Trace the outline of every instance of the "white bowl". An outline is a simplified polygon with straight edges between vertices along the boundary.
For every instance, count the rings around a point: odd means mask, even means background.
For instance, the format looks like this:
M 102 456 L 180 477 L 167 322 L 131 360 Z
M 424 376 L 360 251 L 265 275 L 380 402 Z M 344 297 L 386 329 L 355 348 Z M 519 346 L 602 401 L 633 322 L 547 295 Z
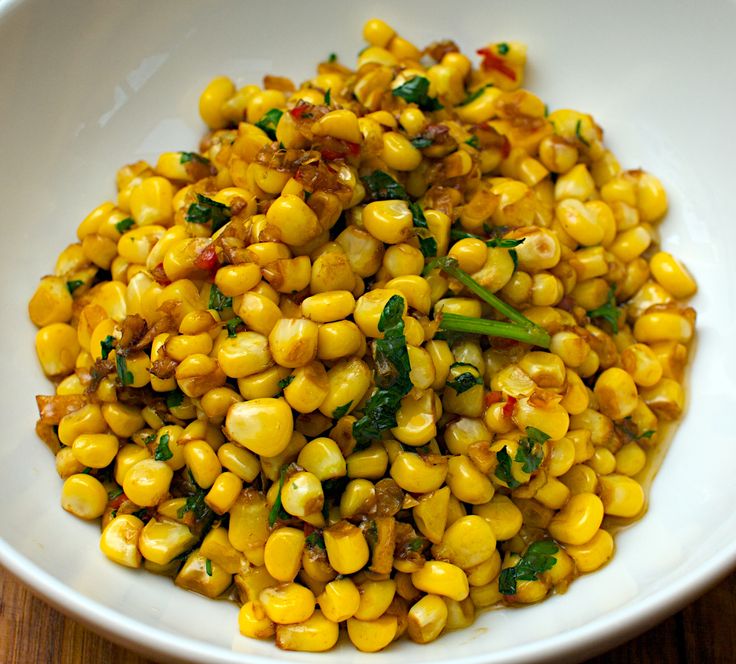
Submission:
M 736 210 L 733 182 L 736 4 L 729 2 L 525 2 L 350 2 L 203 2 L 176 0 L 110 2 L 0 2 L 0 126 L 2 130 L 2 313 L 4 431 L 0 452 L 0 562 L 51 603 L 120 643 L 168 661 L 247 662 L 296 661 L 396 663 L 419 657 L 428 662 L 522 662 L 581 658 L 616 644 L 673 612 L 729 571 L 736 560 L 736 482 L 736 444 L 731 417 L 736 410 L 736 393 L 733 343 Z M 606 139 L 625 167 L 645 167 L 662 178 L 670 194 L 671 209 L 664 226 L 664 246 L 683 258 L 699 280 L 697 350 L 688 390 L 688 410 L 652 489 L 648 515 L 617 537 L 617 553 L 606 569 L 573 582 L 570 591 L 531 608 L 484 613 L 470 629 L 448 634 L 426 648 L 403 641 L 376 655 L 359 654 L 347 644 L 320 656 L 277 651 L 272 644 L 238 637 L 235 605 L 207 600 L 176 588 L 169 580 L 115 566 L 98 551 L 98 525 L 83 523 L 59 508 L 60 483 L 50 454 L 34 434 L 34 394 L 50 392 L 33 355 L 33 330 L 25 308 L 40 275 L 51 272 L 57 252 L 72 240 L 77 224 L 89 210 L 114 194 L 114 173 L 120 165 L 170 149 L 193 149 L 204 128 L 197 115 L 197 97 L 211 76 L 224 72 L 240 83 L 259 82 L 265 72 L 307 78 L 315 63 L 334 50 L 349 63 L 361 47 L 361 25 L 371 14 L 382 17 L 418 44 L 453 37 L 467 52 L 491 40 L 516 39 L 529 43 L 528 85 L 554 108 L 570 107 L 591 112 L 606 131 Z

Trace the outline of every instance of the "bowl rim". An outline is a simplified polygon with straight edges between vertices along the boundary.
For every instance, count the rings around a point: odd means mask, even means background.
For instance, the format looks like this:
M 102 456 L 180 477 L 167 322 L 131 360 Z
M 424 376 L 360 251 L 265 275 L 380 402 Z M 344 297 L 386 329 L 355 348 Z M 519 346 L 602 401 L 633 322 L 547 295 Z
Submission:
M 582 626 L 525 644 L 485 655 L 458 656 L 449 661 L 458 664 L 482 664 L 486 662 L 539 662 L 556 660 L 575 653 L 588 657 L 614 647 L 629 637 L 642 632 L 680 609 L 729 574 L 736 566 L 736 539 L 732 544 L 675 583 L 655 591 L 632 607 L 624 604 Z M 103 636 L 133 650 L 172 657 L 188 662 L 200 661 L 234 663 L 268 664 L 279 658 L 232 650 L 151 627 L 104 605 L 71 588 L 18 552 L 0 537 L 0 562 L 10 573 L 61 612 L 81 622 Z M 280 653 L 274 645 L 275 656 Z

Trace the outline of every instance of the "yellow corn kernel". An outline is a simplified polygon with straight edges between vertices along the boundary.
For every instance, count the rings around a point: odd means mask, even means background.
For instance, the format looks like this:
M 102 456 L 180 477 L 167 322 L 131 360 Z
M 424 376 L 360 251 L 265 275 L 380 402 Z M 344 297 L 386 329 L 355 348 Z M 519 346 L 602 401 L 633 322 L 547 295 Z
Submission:
M 413 446 L 420 446 L 426 444 L 435 436 L 437 431 L 436 422 L 441 412 L 437 412 L 437 400 L 433 391 L 428 389 L 416 395 L 411 393 L 401 400 L 401 404 L 396 414 L 397 426 L 391 429 L 392 435 L 402 443 Z
M 137 545 L 139 537 L 144 525 L 142 521 L 131 514 L 120 514 L 109 521 L 102 533 L 100 540 L 100 549 L 111 560 L 121 565 L 133 568 L 141 567 L 142 557 Z
M 586 573 L 594 571 L 600 568 L 612 557 L 614 550 L 614 539 L 607 530 L 599 529 L 590 541 L 580 545 L 565 545 L 565 551 L 573 558 L 577 570 L 582 573 Z
M 375 503 L 375 488 L 372 482 L 364 479 L 354 479 L 347 484 L 340 499 L 340 504 L 339 511 L 341 517 L 348 518 L 360 513 L 367 513 Z
M 232 584 L 232 575 L 227 573 L 216 562 L 206 559 L 199 550 L 195 550 L 186 560 L 175 579 L 176 585 L 213 599 L 221 595 Z
M 572 144 L 557 135 L 551 135 L 546 137 L 540 142 L 539 149 L 539 158 L 543 165 L 549 170 L 556 173 L 566 173 L 575 166 L 578 160 L 578 149 Z
M 643 387 L 650 387 L 656 384 L 661 379 L 663 372 L 662 367 L 655 354 L 647 344 L 635 343 L 624 349 L 621 354 L 621 362 L 622 366 L 632 377 L 635 383 Z
M 66 323 L 71 319 L 73 300 L 68 288 L 66 280 L 60 277 L 49 276 L 42 279 L 28 305 L 29 315 L 33 323 L 39 327 L 43 327 L 55 323 Z
M 396 296 L 401 297 L 404 309 L 403 312 L 405 314 L 407 310 L 407 303 L 401 292 L 395 289 L 375 289 L 366 293 L 357 299 L 354 315 L 355 322 L 364 334 L 369 337 L 376 338 L 381 338 L 384 334 L 378 330 L 378 323 L 385 307 L 391 297 Z
M 354 452 L 347 457 L 346 462 L 347 475 L 351 478 L 374 479 L 379 479 L 385 474 L 388 463 L 388 456 L 384 447 L 378 444 L 374 444 L 366 449 Z
M 471 274 L 481 270 L 486 263 L 488 255 L 488 248 L 483 240 L 472 238 L 465 238 L 456 242 L 450 249 L 448 255 L 454 258 L 458 261 L 459 267 L 464 271 Z
M 553 402 L 547 403 L 542 407 L 537 407 L 527 398 L 522 398 L 517 401 L 512 417 L 517 426 L 524 431 L 530 426 L 537 428 L 545 432 L 553 440 L 557 440 L 567 433 L 569 425 L 569 416 L 566 410 L 560 405 Z
M 257 122 L 270 110 L 274 108 L 284 108 L 286 104 L 286 96 L 279 90 L 271 89 L 267 89 L 253 95 L 247 105 L 247 121 L 253 124 Z
M 388 131 L 383 134 L 383 148 L 381 157 L 388 167 L 400 171 L 411 171 L 417 168 L 421 162 L 422 158 L 421 152 L 411 144 L 411 142 L 404 135 L 397 132 Z
M 441 542 L 433 547 L 432 552 L 436 559 L 449 562 L 465 570 L 475 566 L 489 559 L 496 550 L 496 539 L 492 527 L 485 519 L 477 515 L 471 515 L 460 518 L 446 529 Z
M 88 404 L 78 410 L 62 417 L 58 429 L 58 435 L 59 439 L 64 445 L 71 446 L 76 438 L 82 434 L 94 434 L 106 432 L 107 426 L 100 408 L 97 404 Z
M 257 477 L 260 472 L 260 464 L 257 457 L 247 450 L 231 443 L 226 443 L 217 450 L 218 458 L 222 466 L 245 482 L 250 483 Z
M 61 506 L 67 511 L 80 518 L 89 520 L 98 518 L 104 513 L 108 500 L 107 491 L 98 479 L 88 474 L 79 473 L 69 476 L 64 483 L 61 494 Z
M 384 245 L 365 230 L 354 226 L 349 226 L 334 240 L 342 249 L 353 272 L 362 278 L 372 276 L 379 268 L 383 259 L 384 251 Z M 333 285 L 329 290 L 340 288 L 340 286 Z
M 601 498 L 591 493 L 579 493 L 571 496 L 565 507 L 555 515 L 549 525 L 548 530 L 553 537 L 564 544 L 580 545 L 590 541 L 600 527 L 604 513 L 604 505 Z
M 619 233 L 609 249 L 620 261 L 627 263 L 637 258 L 648 248 L 652 241 L 652 236 L 649 230 L 644 225 L 638 225 Z
M 436 455 L 424 456 L 410 452 L 400 452 L 392 463 L 390 472 L 391 476 L 402 489 L 414 493 L 427 493 L 438 490 L 444 482 L 448 473 L 448 466 L 447 459 Z
M 115 460 L 115 465 L 114 476 L 117 483 L 122 486 L 126 475 L 131 468 L 140 461 L 152 457 L 147 448 L 132 444 L 128 444 L 121 447 Z
M 390 644 L 394 639 L 397 633 L 398 625 L 397 617 L 392 615 L 385 615 L 375 620 L 369 621 L 363 621 L 353 618 L 349 618 L 347 622 L 348 635 L 350 640 L 357 649 L 363 652 L 378 652 Z
M 138 226 L 160 225 L 165 226 L 170 225 L 173 215 L 172 201 L 174 192 L 171 183 L 165 178 L 158 176 L 154 176 L 145 179 L 132 191 L 130 199 L 131 214 Z M 119 242 L 118 247 L 125 237 L 125 234 Z
M 101 406 L 101 410 L 103 417 L 108 425 L 115 435 L 124 438 L 128 438 L 145 426 L 145 423 L 138 408 L 117 402 L 112 403 L 106 403 Z
M 215 275 L 215 283 L 220 291 L 226 296 L 231 297 L 241 295 L 255 287 L 261 281 L 261 272 L 258 265 L 254 263 L 245 263 L 236 265 L 227 265 L 220 268 Z
M 196 538 L 187 526 L 183 524 L 151 519 L 144 527 L 139 535 L 138 546 L 141 553 L 145 559 L 160 565 L 165 565 L 186 551 L 196 542 Z
M 676 298 L 681 299 L 689 297 L 696 292 L 697 286 L 694 280 L 685 267 L 675 258 L 670 254 L 666 252 L 660 251 L 653 256 L 650 260 L 650 266 L 654 277 L 656 281 Z
M 301 566 L 302 553 L 305 545 L 305 536 L 302 530 L 287 527 L 278 529 L 272 532 L 267 541 L 265 547 L 264 560 L 266 568 L 273 578 L 284 583 L 293 581 L 298 573 Z
M 433 560 L 428 562 L 419 570 L 412 573 L 412 582 L 416 588 L 427 593 L 448 597 L 457 601 L 461 601 L 469 595 L 469 587 L 466 574 L 457 566 L 446 562 Z
M 495 107 L 495 103 L 502 93 L 501 90 L 495 87 L 486 87 L 477 98 L 470 102 L 456 107 L 455 111 L 461 120 L 466 123 L 477 124 L 484 122 L 490 119 L 496 111 Z
M 346 521 L 341 521 L 323 531 L 324 539 L 329 562 L 334 570 L 343 575 L 352 574 L 363 568 L 369 560 L 370 552 L 366 541 L 360 529 Z
M 70 447 L 62 446 L 55 455 L 55 464 L 57 472 L 62 479 L 66 479 L 75 474 L 80 474 L 84 471 L 85 467 L 77 461 Z
M 236 90 L 232 81 L 228 78 L 224 76 L 219 76 L 211 80 L 200 96 L 199 103 L 199 112 L 202 119 L 211 129 L 221 129 L 228 125 L 228 120 L 224 114 L 223 105 L 235 95 Z
M 128 470 L 123 479 L 123 488 L 126 495 L 136 504 L 142 507 L 154 506 L 160 502 L 168 492 L 173 476 L 173 471 L 166 463 L 150 458 L 146 458 L 139 461 Z
M 317 357 L 321 360 L 329 361 L 352 355 L 358 354 L 365 342 L 365 338 L 359 328 L 350 320 L 340 320 L 335 322 L 320 325 L 318 336 L 318 346 Z
M 275 625 L 266 614 L 265 610 L 258 600 L 245 602 L 240 609 L 238 617 L 238 622 L 239 630 L 241 634 L 250 638 L 261 639 L 267 639 L 271 637 L 275 634 Z
M 165 353 L 175 361 L 180 362 L 190 355 L 197 354 L 209 354 L 213 345 L 212 338 L 207 332 L 197 334 L 187 334 L 173 335 L 168 338 L 164 345 Z
M 413 235 L 413 218 L 407 203 L 401 200 L 388 200 L 386 201 L 376 201 L 368 204 L 363 210 L 362 221 L 366 230 L 378 240 L 393 245 L 405 242 Z
M 237 550 L 245 553 L 253 549 L 265 546 L 269 533 L 269 508 L 263 495 L 252 487 L 243 491 L 230 510 L 230 518 L 228 532 L 228 538 L 231 545 Z
M 641 513 L 645 503 L 645 495 L 642 487 L 637 481 L 624 475 L 613 474 L 599 478 L 600 488 L 600 499 L 604 511 L 607 515 L 631 518 Z
M 74 441 L 72 445 L 72 450 L 75 457 L 79 462 L 85 466 L 92 468 L 103 468 L 109 465 L 117 454 L 119 445 L 116 436 L 105 434 L 96 433 L 94 434 L 81 434 Z
M 205 498 L 206 504 L 217 513 L 221 515 L 229 511 L 237 499 L 242 489 L 242 481 L 236 474 L 229 472 L 223 472 L 218 475 Z M 185 456 L 188 449 L 191 443 L 187 443 L 185 450 Z M 202 485 L 197 479 L 197 483 L 205 489 L 207 485 Z
M 423 597 L 412 606 L 408 615 L 408 634 L 411 640 L 420 643 L 428 643 L 436 639 L 447 625 L 448 617 L 448 608 L 443 598 L 437 595 L 430 594 Z
M 494 550 L 490 557 L 481 563 L 465 570 L 467 575 L 470 586 L 483 586 L 490 582 L 497 577 L 501 569 L 501 558 L 498 551 Z
M 293 430 L 293 413 L 284 399 L 260 398 L 234 404 L 230 407 L 226 419 L 225 432 L 227 437 L 253 452 L 265 456 L 275 456 L 283 451 L 289 443 Z
M 552 335 L 550 349 L 554 354 L 560 357 L 566 366 L 573 368 L 579 367 L 584 361 L 590 352 L 590 347 L 587 341 L 577 334 L 571 331 L 561 331 Z
M 581 245 L 592 246 L 600 243 L 604 236 L 604 228 L 599 224 L 597 219 L 590 209 L 579 200 L 571 198 L 566 198 L 558 203 L 556 209 L 556 218 L 561 224 L 565 232 Z
M 296 624 L 276 625 L 276 646 L 284 650 L 311 652 L 323 652 L 331 649 L 337 642 L 339 635 L 339 624 L 325 617 L 319 610 L 315 610 L 309 618 Z
M 361 596 L 359 591 L 351 579 L 347 578 L 342 578 L 327 583 L 323 591 L 317 598 L 322 613 L 330 620 L 337 623 L 347 620 L 355 615 L 361 602 Z
M 294 246 L 303 245 L 318 236 L 322 231 L 318 218 L 314 211 L 298 196 L 287 194 L 279 197 L 270 206 L 266 214 L 266 232 L 269 239 Z
M 604 371 L 597 379 L 594 390 L 601 412 L 615 421 L 630 416 L 636 406 L 638 397 L 636 385 L 630 374 L 619 368 L 613 367 Z
M 355 299 L 351 292 L 343 290 L 338 291 L 329 291 L 310 296 L 302 302 L 302 311 L 305 318 L 320 323 L 325 323 L 339 321 L 349 316 L 353 311 L 355 307 Z
M 437 490 L 419 497 L 419 504 L 414 507 L 412 511 L 417 528 L 434 544 L 441 542 L 447 524 L 450 499 L 451 495 L 448 487 L 443 487 Z
M 297 583 L 283 583 L 280 585 L 269 588 L 264 588 L 261 592 L 259 599 L 267 616 L 278 625 L 291 625 L 305 621 L 314 613 L 315 601 L 312 591 Z
M 634 326 L 634 336 L 637 341 L 649 344 L 664 341 L 677 341 L 681 343 L 688 343 L 693 335 L 693 324 L 684 316 L 678 313 L 663 311 L 659 311 L 645 314 L 638 319 Z
M 393 600 L 396 590 L 396 582 L 390 579 L 378 581 L 366 581 L 360 587 L 360 601 L 359 606 L 354 615 L 355 618 L 365 621 L 375 620 L 385 613 Z
M 562 200 L 571 198 L 583 201 L 588 200 L 595 190 L 595 184 L 591 175 L 587 168 L 584 164 L 578 164 L 558 178 L 555 184 L 555 199 Z
M 502 541 L 509 540 L 517 534 L 521 527 L 523 518 L 520 510 L 507 496 L 499 495 L 495 495 L 488 503 L 473 506 L 473 513 L 485 519 L 489 523 L 497 541 Z
M 238 315 L 246 325 L 248 329 L 263 335 L 268 335 L 282 315 L 277 305 L 262 294 L 251 291 L 244 294 L 237 311 Z
M 409 244 L 402 243 L 391 246 L 387 248 L 383 257 L 383 266 L 392 278 L 405 275 L 420 275 L 424 267 L 424 258 L 420 251 Z
M 448 462 L 447 485 L 458 500 L 475 505 L 487 503 L 493 497 L 494 491 L 493 485 L 487 476 L 480 472 L 470 459 L 465 455 L 458 455 L 450 458 Z
M 304 318 L 294 319 L 288 319 L 284 318 L 277 320 L 271 331 L 268 338 L 270 350 L 274 360 L 281 366 L 292 368 L 304 366 L 316 358 L 318 338 L 318 324 Z
M 371 371 L 367 364 L 359 359 L 353 358 L 339 361 L 327 372 L 328 382 L 328 391 L 326 396 L 319 407 L 320 412 L 327 417 L 332 417 L 336 409 L 343 407 L 347 404 L 351 404 L 348 408 L 357 406 L 364 396 L 371 385 L 372 375 Z
M 615 456 L 615 469 L 618 474 L 629 476 L 635 476 L 643 469 L 646 463 L 646 454 L 642 448 L 635 442 L 630 442 L 621 447 Z
M 272 358 L 267 339 L 264 335 L 257 332 L 246 331 L 237 333 L 234 337 L 228 337 L 221 342 L 217 351 L 217 360 L 225 375 L 232 378 L 241 378 L 262 372 L 272 364 Z
M 549 478 L 545 484 L 535 492 L 534 498 L 543 505 L 551 509 L 559 509 L 563 507 L 567 500 L 570 494 L 570 490 L 565 484 L 554 478 Z
M 318 409 L 329 392 L 329 380 L 323 365 L 319 362 L 313 362 L 298 368 L 289 376 L 291 380 L 284 390 L 284 396 L 290 407 L 301 413 L 309 413 Z
M 76 329 L 65 323 L 53 323 L 42 328 L 37 332 L 35 340 L 36 351 L 44 373 L 49 376 L 63 376 L 74 371 L 76 360 L 80 350 Z
M 603 447 L 596 447 L 593 455 L 586 463 L 599 475 L 606 475 L 614 472 L 616 465 L 616 458 L 610 449 Z
M 240 571 L 243 564 L 243 559 L 241 553 L 236 550 L 229 542 L 227 530 L 222 527 L 217 527 L 209 531 L 201 544 L 200 553 L 207 558 L 218 564 L 225 571 L 230 574 L 234 574 Z
M 324 502 L 324 496 L 321 484 L 318 478 L 313 473 L 300 471 L 288 476 L 281 490 L 281 499 L 284 510 L 290 514 L 302 518 L 314 514 L 322 509 Z
M 322 482 L 329 479 L 345 476 L 347 472 L 345 460 L 339 447 L 331 438 L 321 437 L 312 440 L 302 448 L 297 459 L 297 464 L 314 475 Z

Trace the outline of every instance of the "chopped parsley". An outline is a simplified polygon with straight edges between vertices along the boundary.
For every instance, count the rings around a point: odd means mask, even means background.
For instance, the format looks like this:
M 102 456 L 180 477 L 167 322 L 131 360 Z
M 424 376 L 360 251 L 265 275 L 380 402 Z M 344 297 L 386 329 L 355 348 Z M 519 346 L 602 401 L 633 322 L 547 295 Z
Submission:
M 116 488 L 110 490 L 108 493 L 108 500 L 112 500 L 116 498 L 121 495 L 122 495 L 123 491 L 119 486 L 114 487 Z
M 331 103 L 331 90 L 332 89 L 328 88 L 324 95 L 324 101 L 325 105 L 329 106 Z
M 492 238 L 484 242 L 488 247 L 495 248 L 506 248 L 508 249 L 516 247 L 522 244 L 525 240 L 525 238 L 519 239 Z
M 527 550 L 514 566 L 503 569 L 499 577 L 499 590 L 503 595 L 510 596 L 515 595 L 517 590 L 517 581 L 536 581 L 541 574 L 551 569 L 557 562 L 555 556 L 560 548 L 551 540 L 539 540 L 529 545 Z
M 127 369 L 127 364 L 125 356 L 121 354 L 116 354 L 116 369 L 118 377 L 122 386 L 132 385 L 134 381 L 134 376 L 132 372 Z
M 483 379 L 468 371 L 465 371 L 451 380 L 447 381 L 446 385 L 452 388 L 459 395 L 478 385 L 483 385 Z M 450 368 L 461 366 L 474 366 L 464 363 L 453 363 Z
M 244 323 L 241 318 L 236 316 L 227 321 L 226 328 L 228 333 L 228 337 L 235 337 L 237 333 L 237 328 Z
M 288 515 L 283 508 L 281 494 L 286 474 L 287 466 L 282 466 L 280 473 L 279 482 L 277 495 L 274 504 L 270 510 L 268 522 L 269 522 L 269 526 L 273 527 L 277 520 L 283 517 L 288 518 Z
M 618 322 L 620 312 L 615 297 L 615 285 L 612 285 L 609 291 L 606 303 L 599 307 L 587 312 L 588 316 L 592 319 L 597 318 L 607 321 L 612 327 L 614 334 L 618 334 L 619 328 Z
M 478 136 L 474 135 L 469 139 L 465 141 L 465 145 L 466 144 L 475 149 L 480 149 L 480 142 Z
M 421 135 L 416 137 L 410 141 L 413 146 L 418 149 L 426 148 L 433 144 L 432 140 L 426 136 Z
M 585 145 L 586 147 L 590 147 L 590 143 L 582 136 L 581 131 L 581 125 L 582 121 L 578 120 L 576 124 L 575 130 L 575 134 L 579 141 Z
M 213 573 L 212 568 L 212 563 L 211 561 L 208 557 L 205 561 L 205 569 L 207 576 L 212 577 Z
M 365 449 L 375 440 L 379 439 L 383 431 L 396 426 L 396 413 L 403 397 L 411 391 L 412 385 L 409 375 L 411 370 L 404 329 L 403 315 L 404 299 L 398 295 L 393 295 L 388 301 L 381 314 L 378 325 L 378 330 L 384 333 L 384 338 L 375 340 L 373 350 L 375 365 L 375 382 L 378 389 L 372 395 L 366 404 L 363 416 L 353 424 L 353 435 L 356 440 L 356 450 Z
M 170 459 L 174 456 L 169 447 L 170 438 L 168 433 L 161 435 L 154 455 L 154 459 L 158 461 L 165 461 Z
M 352 405 L 353 401 L 352 400 L 339 407 L 334 410 L 332 415 L 333 419 L 339 419 L 348 413 L 349 410 Z
M 443 107 L 436 98 L 428 96 L 430 81 L 426 78 L 422 76 L 416 76 L 391 91 L 393 95 L 402 98 L 411 103 L 416 103 L 421 110 L 430 111 L 434 111 L 442 109 Z
M 338 57 L 336 53 L 333 52 L 329 54 L 327 61 L 329 63 L 334 63 L 337 61 Z
M 377 170 L 367 176 L 362 177 L 363 182 L 367 188 L 370 195 L 370 199 L 374 201 L 383 200 L 392 200 L 397 199 L 406 200 L 410 199 L 404 187 L 388 174 L 383 171 Z
M 92 470 L 92 468 L 90 467 L 86 467 L 82 470 L 82 474 L 91 474 Z
M 186 221 L 192 223 L 200 224 L 211 223 L 213 234 L 229 221 L 231 214 L 230 208 L 226 205 L 213 200 L 201 194 L 197 194 L 197 202 L 190 205 L 186 214 Z
M 155 441 L 157 436 L 156 433 L 152 433 L 147 435 L 143 435 L 143 436 L 142 440 L 145 445 L 149 445 Z
M 425 541 L 421 538 L 414 538 L 408 542 L 407 547 L 410 551 L 414 552 L 418 552 L 424 547 Z
M 198 162 L 202 164 L 209 165 L 210 163 L 209 159 L 197 153 L 193 152 L 180 152 L 180 164 L 184 164 L 189 162 L 194 161 Z
M 491 84 L 486 84 L 477 89 L 471 93 L 470 92 L 467 96 L 458 106 L 464 106 L 474 101 L 480 97 L 484 92 L 488 88 L 494 86 Z
M 120 221 L 115 224 L 116 229 L 120 234 L 124 233 L 134 226 L 135 222 L 130 216 Z
M 276 139 L 276 128 L 284 112 L 279 109 L 274 108 L 266 112 L 259 121 L 254 124 L 264 131 L 272 141 Z
M 522 470 L 527 473 L 531 473 L 538 469 L 544 458 L 543 444 L 551 437 L 548 434 L 534 427 L 528 426 L 526 429 L 526 436 L 519 440 L 515 461 L 522 463 Z
M 101 352 L 101 358 L 105 361 L 114 347 L 113 346 L 115 339 L 112 335 L 108 335 L 100 342 Z
M 210 290 L 209 297 L 208 308 L 213 309 L 219 312 L 232 307 L 232 298 L 223 295 L 217 286 L 213 283 Z
M 196 492 L 192 495 L 187 497 L 185 504 L 177 511 L 177 517 L 181 520 L 187 512 L 192 512 L 196 520 L 201 520 L 209 510 L 204 500 L 207 492 L 203 489 L 197 487 Z
M 424 256 L 431 258 L 437 256 L 437 241 L 430 232 L 425 216 L 421 207 L 418 203 L 410 203 L 409 206 L 412 213 L 414 226 L 421 251 Z
M 166 404 L 168 409 L 170 410 L 181 406 L 183 402 L 184 398 L 183 392 L 177 388 L 171 391 L 166 394 Z
M 320 532 L 316 530 L 306 537 L 306 544 L 311 547 L 314 548 L 326 549 L 326 547 L 323 536 Z
M 80 280 L 71 280 L 73 281 L 68 281 L 66 284 L 68 290 L 70 294 L 73 294 L 76 289 L 84 285 L 84 281 Z
M 294 379 L 296 377 L 293 375 L 289 375 L 284 378 L 279 380 L 278 382 L 278 386 L 282 392 Z
M 512 464 L 511 458 L 505 446 L 496 453 L 497 465 L 495 472 L 495 476 L 502 481 L 506 483 L 509 488 L 514 489 L 519 487 L 520 483 L 513 477 L 511 464 Z
M 510 49 L 509 45 L 506 42 L 502 42 L 497 45 L 497 51 L 499 55 L 507 55 Z

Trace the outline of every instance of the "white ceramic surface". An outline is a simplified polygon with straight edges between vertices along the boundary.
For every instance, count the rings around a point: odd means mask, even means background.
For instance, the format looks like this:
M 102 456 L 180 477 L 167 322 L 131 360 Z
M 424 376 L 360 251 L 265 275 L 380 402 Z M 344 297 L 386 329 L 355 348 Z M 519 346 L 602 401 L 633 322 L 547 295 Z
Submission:
M 672 612 L 727 572 L 736 561 L 736 482 L 736 444 L 731 417 L 736 410 L 733 345 L 736 208 L 732 178 L 736 97 L 736 5 L 733 1 L 685 2 L 591 1 L 455 2 L 275 2 L 270 3 L 118 0 L 103 2 L 0 2 L 0 198 L 2 275 L 3 435 L 0 445 L 0 562 L 52 603 L 114 639 L 161 658 L 214 662 L 318 661 L 392 664 L 419 657 L 428 662 L 519 662 L 582 658 L 617 642 Z M 59 509 L 60 482 L 47 449 L 34 437 L 35 394 L 49 391 L 33 356 L 33 328 L 26 316 L 26 304 L 40 275 L 48 273 L 59 250 L 72 240 L 77 224 L 90 209 L 114 194 L 114 172 L 120 165 L 170 149 L 192 149 L 203 129 L 196 112 L 198 94 L 213 75 L 224 72 L 240 83 L 257 82 L 268 72 L 306 79 L 317 61 L 333 50 L 349 63 L 361 47 L 361 23 L 373 14 L 384 18 L 418 44 L 451 36 L 468 52 L 491 40 L 518 39 L 529 43 L 528 83 L 553 109 L 567 106 L 591 112 L 606 131 L 606 139 L 625 167 L 643 166 L 660 176 L 670 193 L 671 209 L 664 227 L 664 246 L 683 258 L 698 278 L 698 345 L 690 383 L 688 412 L 654 485 L 648 516 L 618 537 L 616 559 L 602 571 L 576 581 L 568 593 L 531 608 L 482 614 L 472 628 L 447 635 L 427 648 L 401 641 L 379 655 L 362 655 L 345 646 L 321 656 L 278 652 L 272 645 L 237 637 L 236 608 L 177 590 L 169 580 L 115 566 L 97 551 L 98 527 L 76 519 Z

